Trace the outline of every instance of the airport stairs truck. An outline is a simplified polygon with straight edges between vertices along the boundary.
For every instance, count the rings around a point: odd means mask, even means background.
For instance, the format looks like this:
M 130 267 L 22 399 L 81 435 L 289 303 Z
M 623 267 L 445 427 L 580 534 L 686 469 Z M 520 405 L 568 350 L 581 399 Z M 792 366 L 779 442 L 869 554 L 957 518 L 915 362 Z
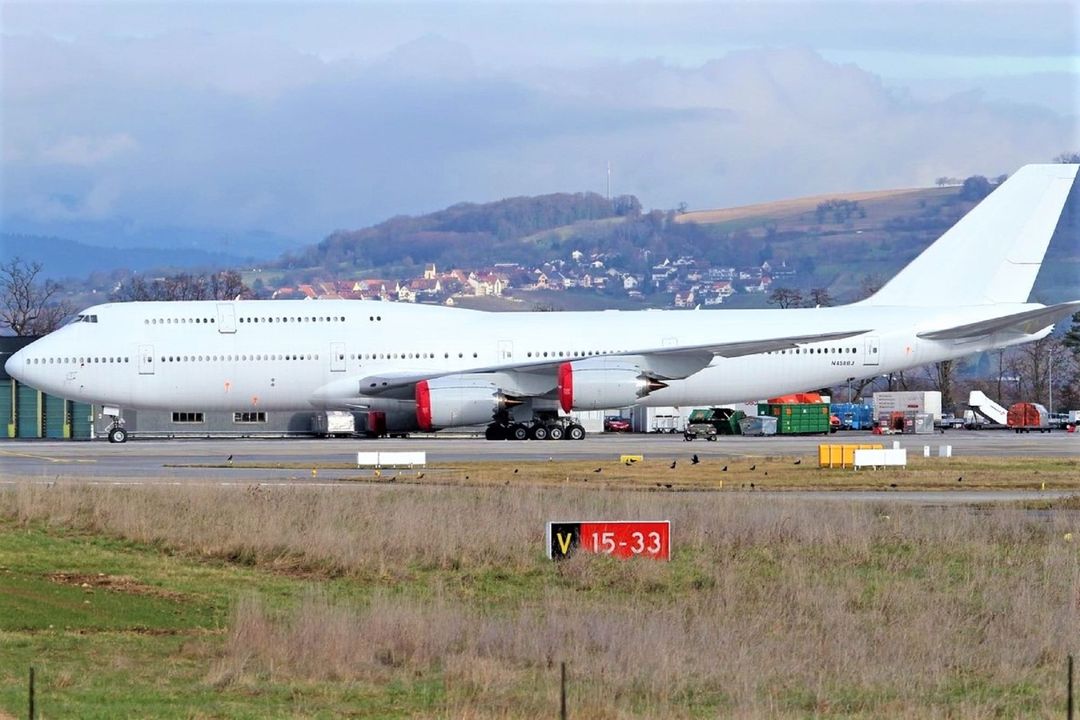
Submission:
M 991 427 L 1008 427 L 1008 410 L 989 398 L 982 391 L 972 390 L 969 396 L 968 404 L 976 419 L 980 418 Z M 974 427 L 980 427 L 977 422 Z

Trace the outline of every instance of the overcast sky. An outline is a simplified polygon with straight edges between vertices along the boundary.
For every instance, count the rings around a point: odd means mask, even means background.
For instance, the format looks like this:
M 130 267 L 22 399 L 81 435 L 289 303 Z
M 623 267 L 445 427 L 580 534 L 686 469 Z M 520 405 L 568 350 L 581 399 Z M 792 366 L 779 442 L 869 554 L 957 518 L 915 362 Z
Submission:
M 157 228 L 192 228 L 219 234 L 267 231 L 312 243 L 337 228 L 357 228 L 397 214 L 424 212 L 457 202 L 560 191 L 604 190 L 609 162 L 615 193 L 635 193 L 648 208 L 727 206 L 827 191 L 930 185 L 938 175 L 998 174 L 1080 148 L 1080 4 L 1015 2 L 565 3 L 63 3 L 2 3 L 2 216 L 5 231 L 53 232 L 78 240 L 94 228 L 151 238 Z

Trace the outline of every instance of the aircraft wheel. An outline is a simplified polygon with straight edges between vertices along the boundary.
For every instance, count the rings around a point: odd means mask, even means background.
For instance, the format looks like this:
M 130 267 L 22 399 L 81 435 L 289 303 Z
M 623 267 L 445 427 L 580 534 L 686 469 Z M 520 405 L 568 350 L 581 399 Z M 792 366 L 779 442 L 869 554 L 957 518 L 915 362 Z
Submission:
M 582 426 L 576 424 L 572 424 L 567 427 L 565 439 L 574 440 L 580 440 L 584 439 L 586 432 Z
M 548 427 L 548 439 L 553 440 L 561 440 L 564 436 L 564 431 L 562 427 L 558 425 L 553 425 Z
M 538 424 L 532 427 L 529 432 L 529 437 L 534 440 L 546 440 L 548 437 L 548 427 Z
M 515 424 L 510 428 L 509 435 L 509 439 L 517 441 L 526 440 L 529 436 L 528 428 L 524 425 L 520 424 Z
M 111 443 L 123 443 L 127 441 L 128 433 L 123 427 L 112 427 L 108 433 L 108 441 Z
M 506 428 L 497 424 L 490 424 L 485 431 L 485 438 L 490 441 L 499 440 L 505 440 L 507 437 Z

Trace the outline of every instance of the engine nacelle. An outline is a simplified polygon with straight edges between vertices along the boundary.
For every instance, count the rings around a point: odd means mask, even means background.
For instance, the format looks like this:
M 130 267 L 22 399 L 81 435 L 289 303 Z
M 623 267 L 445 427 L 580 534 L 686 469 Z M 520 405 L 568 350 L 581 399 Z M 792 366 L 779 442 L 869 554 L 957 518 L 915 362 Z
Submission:
M 619 359 L 592 358 L 586 360 L 561 364 L 558 371 L 558 396 L 562 411 L 611 409 L 632 405 L 639 399 L 668 385 L 648 375 L 635 365 Z
M 507 397 L 492 383 L 476 379 L 457 376 L 439 378 L 417 382 L 415 394 L 417 423 L 421 430 L 426 431 L 449 427 L 489 423 L 501 411 L 519 402 Z

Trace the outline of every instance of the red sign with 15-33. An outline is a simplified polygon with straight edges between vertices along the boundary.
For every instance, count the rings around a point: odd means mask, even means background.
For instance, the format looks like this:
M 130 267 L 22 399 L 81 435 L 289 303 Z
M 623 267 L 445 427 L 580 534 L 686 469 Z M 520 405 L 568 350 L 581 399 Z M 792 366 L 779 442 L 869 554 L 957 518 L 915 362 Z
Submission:
M 566 558 L 578 551 L 600 554 L 606 554 L 621 558 L 646 557 L 663 560 L 670 560 L 670 521 L 642 521 L 570 522 L 554 521 L 547 524 L 547 543 L 548 557 L 556 560 Z

